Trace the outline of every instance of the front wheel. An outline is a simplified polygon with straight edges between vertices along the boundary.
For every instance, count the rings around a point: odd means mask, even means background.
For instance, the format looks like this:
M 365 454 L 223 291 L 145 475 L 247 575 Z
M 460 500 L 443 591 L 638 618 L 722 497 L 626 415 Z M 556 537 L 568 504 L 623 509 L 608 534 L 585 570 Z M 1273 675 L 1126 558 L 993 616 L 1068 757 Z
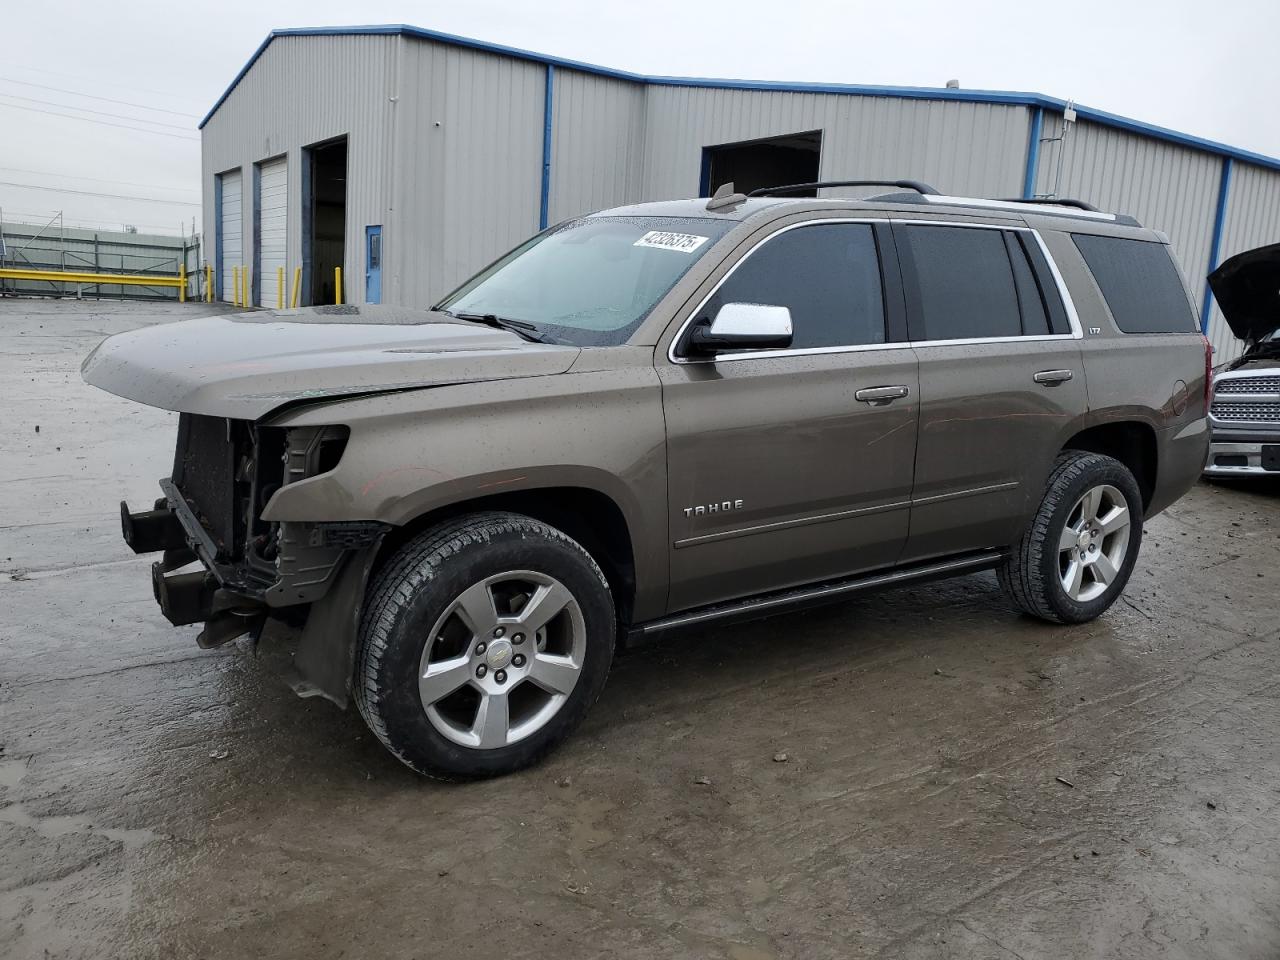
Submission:
M 402 548 L 375 577 L 362 627 L 356 669 L 356 704 L 373 732 L 394 755 L 417 772 L 444 780 L 507 774 L 535 762 L 570 735 L 599 694 L 609 673 L 615 638 L 614 608 L 606 579 L 590 555 L 565 533 L 529 517 L 505 513 L 485 513 L 452 521 L 421 535 Z
M 1123 591 L 1135 564 L 1141 544 L 1143 512 L 1141 495 L 1132 473 L 1119 460 L 1098 454 L 1070 450 L 1059 457 L 1049 478 L 1042 502 L 1030 525 L 998 573 L 1000 584 L 1013 604 L 1026 613 L 1055 623 L 1081 623 L 1094 619 L 1111 606 Z

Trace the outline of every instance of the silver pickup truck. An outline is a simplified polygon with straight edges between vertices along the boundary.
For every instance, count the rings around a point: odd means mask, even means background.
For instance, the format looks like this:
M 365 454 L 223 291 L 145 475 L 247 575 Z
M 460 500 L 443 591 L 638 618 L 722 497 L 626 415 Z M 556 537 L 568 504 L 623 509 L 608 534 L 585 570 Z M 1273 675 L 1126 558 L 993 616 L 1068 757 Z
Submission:
M 1212 438 L 1205 474 L 1211 477 L 1280 476 L 1280 337 L 1280 243 L 1240 253 L 1221 264 L 1208 278 L 1224 317 L 1235 335 L 1246 344 L 1243 355 L 1216 371 L 1210 414 Z

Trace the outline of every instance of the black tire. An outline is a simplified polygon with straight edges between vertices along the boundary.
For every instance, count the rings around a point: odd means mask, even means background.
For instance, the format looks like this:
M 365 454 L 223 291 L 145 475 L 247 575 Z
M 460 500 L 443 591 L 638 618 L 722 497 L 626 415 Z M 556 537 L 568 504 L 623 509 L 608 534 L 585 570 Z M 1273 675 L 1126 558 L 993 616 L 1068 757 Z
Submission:
M 1001 587 L 1013 605 L 1024 613 L 1050 622 L 1074 624 L 1090 621 L 1105 612 L 1123 592 L 1135 564 L 1141 547 L 1143 510 L 1142 499 L 1136 480 L 1124 464 L 1108 456 L 1078 451 L 1067 451 L 1059 456 L 1049 477 L 1043 499 L 1029 526 L 997 573 Z M 1085 602 L 1074 600 L 1064 587 L 1060 577 L 1059 541 L 1073 509 L 1086 490 L 1105 483 L 1120 491 L 1126 502 L 1130 516 L 1128 548 L 1114 579 L 1101 595 Z
M 390 752 L 417 773 L 443 780 L 474 779 L 508 774 L 537 762 L 571 734 L 599 696 L 610 670 L 616 635 L 614 607 L 606 577 L 585 549 L 558 529 L 518 513 L 485 512 L 451 520 L 421 534 L 400 548 L 372 580 L 360 629 L 354 680 L 356 706 L 371 730 Z M 541 728 L 512 744 L 486 749 L 465 746 L 448 739 L 429 721 L 418 687 L 418 674 L 429 632 L 460 594 L 483 579 L 513 570 L 535 571 L 553 577 L 566 587 L 581 610 L 587 642 L 577 683 L 557 711 Z

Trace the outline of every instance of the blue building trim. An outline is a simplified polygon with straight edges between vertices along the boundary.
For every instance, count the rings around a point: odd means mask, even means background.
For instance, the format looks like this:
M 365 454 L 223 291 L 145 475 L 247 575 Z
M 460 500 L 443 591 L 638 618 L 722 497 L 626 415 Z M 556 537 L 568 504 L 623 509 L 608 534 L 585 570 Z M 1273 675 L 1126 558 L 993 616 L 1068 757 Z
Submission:
M 1022 197 L 1029 200 L 1035 196 L 1035 191 L 1043 127 L 1043 107 L 1035 107 L 1032 113 L 1027 152 Z
M 555 64 L 547 63 L 545 70 L 544 116 L 540 197 L 539 230 L 548 227 L 553 133 Z
M 1232 157 L 1223 157 L 1219 187 L 1207 273 L 1211 273 L 1218 266 L 1225 223 L 1233 164 Z M 1208 333 L 1213 297 L 1211 289 L 1206 281 L 1202 306 L 1201 323 L 1202 332 Z
M 260 217 L 261 205 L 261 163 L 253 163 L 253 207 L 251 244 L 253 269 L 250 279 L 250 289 L 246 291 L 250 305 L 257 305 L 261 295 L 260 287 L 262 270 L 260 241 L 261 231 Z M 245 220 L 244 213 L 244 192 L 242 186 L 242 246 Z
M 222 173 L 214 176 L 214 207 L 215 213 L 214 236 L 214 279 L 212 299 L 216 301 L 221 301 L 223 296 L 223 187 Z
M 712 194 L 712 189 L 710 185 L 711 169 L 711 152 L 709 148 L 705 146 L 701 150 L 701 154 L 698 197 L 710 197 Z
M 276 29 L 267 36 L 198 125 L 202 130 L 244 76 L 276 37 L 372 35 L 406 36 L 647 85 L 713 89 L 849 95 L 1026 106 L 1061 112 L 1067 101 L 1037 93 L 942 88 L 788 82 L 649 76 L 402 24 Z M 1200 150 L 1280 171 L 1280 159 L 1274 158 L 1092 108 L 1075 105 L 1078 119 Z

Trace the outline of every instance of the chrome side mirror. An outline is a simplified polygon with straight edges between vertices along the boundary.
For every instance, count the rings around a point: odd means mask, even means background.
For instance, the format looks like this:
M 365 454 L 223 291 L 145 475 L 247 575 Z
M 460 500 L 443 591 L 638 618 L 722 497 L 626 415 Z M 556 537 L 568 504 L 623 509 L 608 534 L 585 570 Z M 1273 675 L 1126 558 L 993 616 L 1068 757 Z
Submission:
M 727 350 L 750 348 L 784 348 L 790 346 L 793 334 L 791 315 L 788 307 L 750 303 L 725 303 L 709 323 L 705 318 L 696 323 L 691 332 L 690 345 L 697 352 L 706 354 Z

